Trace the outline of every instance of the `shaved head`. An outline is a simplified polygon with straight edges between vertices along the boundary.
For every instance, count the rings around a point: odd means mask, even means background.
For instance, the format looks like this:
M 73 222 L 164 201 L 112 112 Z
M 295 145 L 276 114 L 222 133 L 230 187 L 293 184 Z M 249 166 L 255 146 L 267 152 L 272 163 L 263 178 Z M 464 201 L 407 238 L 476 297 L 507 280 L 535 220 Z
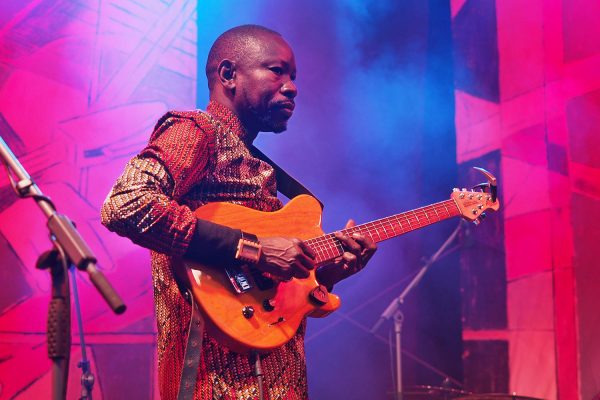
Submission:
M 266 39 L 275 36 L 282 37 L 279 33 L 265 27 L 258 25 L 242 25 L 231 29 L 225 32 L 218 37 L 213 44 L 209 52 L 206 65 L 206 73 L 209 89 L 211 91 L 217 79 L 217 71 L 219 64 L 222 60 L 227 59 L 237 63 L 243 63 L 259 49 Z

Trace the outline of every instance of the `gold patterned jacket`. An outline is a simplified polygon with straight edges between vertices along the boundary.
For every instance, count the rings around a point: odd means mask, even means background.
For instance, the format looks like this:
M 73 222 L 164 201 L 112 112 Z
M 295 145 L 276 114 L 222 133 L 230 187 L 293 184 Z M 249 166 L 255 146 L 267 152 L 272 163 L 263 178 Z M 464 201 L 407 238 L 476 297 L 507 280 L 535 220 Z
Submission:
M 190 306 L 183 298 L 174 279 L 172 268 L 173 261 L 186 253 L 195 229 L 196 221 L 192 211 L 209 202 L 229 202 L 264 211 L 272 211 L 281 208 L 281 203 L 276 196 L 275 172 L 269 164 L 252 156 L 248 148 L 248 137 L 239 120 L 229 109 L 215 102 L 210 102 L 206 111 L 169 112 L 159 120 L 147 146 L 136 156 L 130 160 L 106 199 L 101 211 L 102 223 L 111 230 L 150 250 L 158 333 L 158 367 L 161 398 L 165 400 L 176 400 L 190 316 Z M 258 388 L 248 357 L 230 351 L 204 332 L 202 353 L 195 393 L 195 400 L 232 399 L 249 400 L 258 398 Z M 262 358 L 267 400 L 294 400 L 307 398 L 307 390 L 304 348 L 304 323 L 294 339 Z

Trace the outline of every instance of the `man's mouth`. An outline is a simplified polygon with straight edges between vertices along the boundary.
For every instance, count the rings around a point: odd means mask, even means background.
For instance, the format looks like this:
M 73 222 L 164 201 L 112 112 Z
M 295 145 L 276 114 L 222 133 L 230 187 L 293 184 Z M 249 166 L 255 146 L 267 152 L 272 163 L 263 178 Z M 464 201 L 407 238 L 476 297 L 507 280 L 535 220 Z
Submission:
M 280 110 L 279 108 L 279 112 L 287 117 L 287 118 L 291 117 L 293 113 L 293 109 L 287 108 L 281 108 Z
M 288 118 L 292 116 L 295 106 L 296 105 L 292 102 L 279 102 L 281 103 L 276 103 L 274 108 L 276 112 L 284 115 Z

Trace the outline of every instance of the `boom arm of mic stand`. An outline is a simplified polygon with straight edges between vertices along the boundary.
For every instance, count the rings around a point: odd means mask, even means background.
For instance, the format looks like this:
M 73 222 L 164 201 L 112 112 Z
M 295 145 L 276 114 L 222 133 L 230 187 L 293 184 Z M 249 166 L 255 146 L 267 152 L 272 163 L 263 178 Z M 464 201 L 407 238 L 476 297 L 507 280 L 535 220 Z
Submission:
M 63 248 L 69 259 L 78 269 L 86 271 L 91 281 L 96 288 L 110 307 L 116 314 L 120 314 L 124 312 L 126 307 L 120 297 L 112 287 L 101 271 L 96 268 L 96 259 L 91 250 L 79 234 L 72 222 L 65 216 L 54 213 L 48 221 L 48 228 L 57 241 Z
M 59 244 L 64 250 L 71 263 L 88 273 L 91 281 L 114 312 L 120 315 L 127 308 L 121 299 L 104 276 L 95 266 L 97 260 L 94 255 L 72 223 L 66 216 L 57 214 L 52 203 L 43 194 L 17 159 L 0 135 L 0 159 L 7 167 L 10 179 L 15 185 L 15 190 L 20 197 L 33 197 L 36 202 L 49 221 L 47 225 L 51 233 Z M 19 180 L 15 183 L 10 173 L 12 171 Z
M 384 322 L 392 318 L 406 297 L 418 284 L 433 263 L 435 263 L 440 256 L 455 238 L 458 234 L 464 221 L 460 220 L 459 224 L 438 250 L 437 252 L 432 255 L 398 297 L 393 300 L 383 312 L 378 320 L 371 329 L 370 332 L 374 334 Z

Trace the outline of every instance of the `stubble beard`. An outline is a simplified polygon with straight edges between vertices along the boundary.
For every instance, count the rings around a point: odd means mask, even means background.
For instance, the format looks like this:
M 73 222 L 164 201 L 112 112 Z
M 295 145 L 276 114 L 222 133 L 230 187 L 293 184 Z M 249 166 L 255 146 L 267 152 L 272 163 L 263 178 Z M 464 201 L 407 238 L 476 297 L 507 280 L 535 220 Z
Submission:
M 272 132 L 278 134 L 284 132 L 287 128 L 287 120 L 275 120 L 273 117 L 273 108 L 268 107 L 266 113 L 262 113 L 255 109 L 251 107 L 250 111 L 254 118 L 258 123 L 259 127 L 259 131 L 266 132 Z
M 249 113 L 251 116 L 253 121 L 255 121 L 258 127 L 259 132 L 272 132 L 278 134 L 284 132 L 287 128 L 287 119 L 279 120 L 274 120 L 273 115 L 274 111 L 277 109 L 275 104 L 270 102 L 266 104 L 262 107 L 267 111 L 263 113 L 252 106 L 249 107 Z M 248 103 L 250 103 L 249 99 L 246 97 Z

